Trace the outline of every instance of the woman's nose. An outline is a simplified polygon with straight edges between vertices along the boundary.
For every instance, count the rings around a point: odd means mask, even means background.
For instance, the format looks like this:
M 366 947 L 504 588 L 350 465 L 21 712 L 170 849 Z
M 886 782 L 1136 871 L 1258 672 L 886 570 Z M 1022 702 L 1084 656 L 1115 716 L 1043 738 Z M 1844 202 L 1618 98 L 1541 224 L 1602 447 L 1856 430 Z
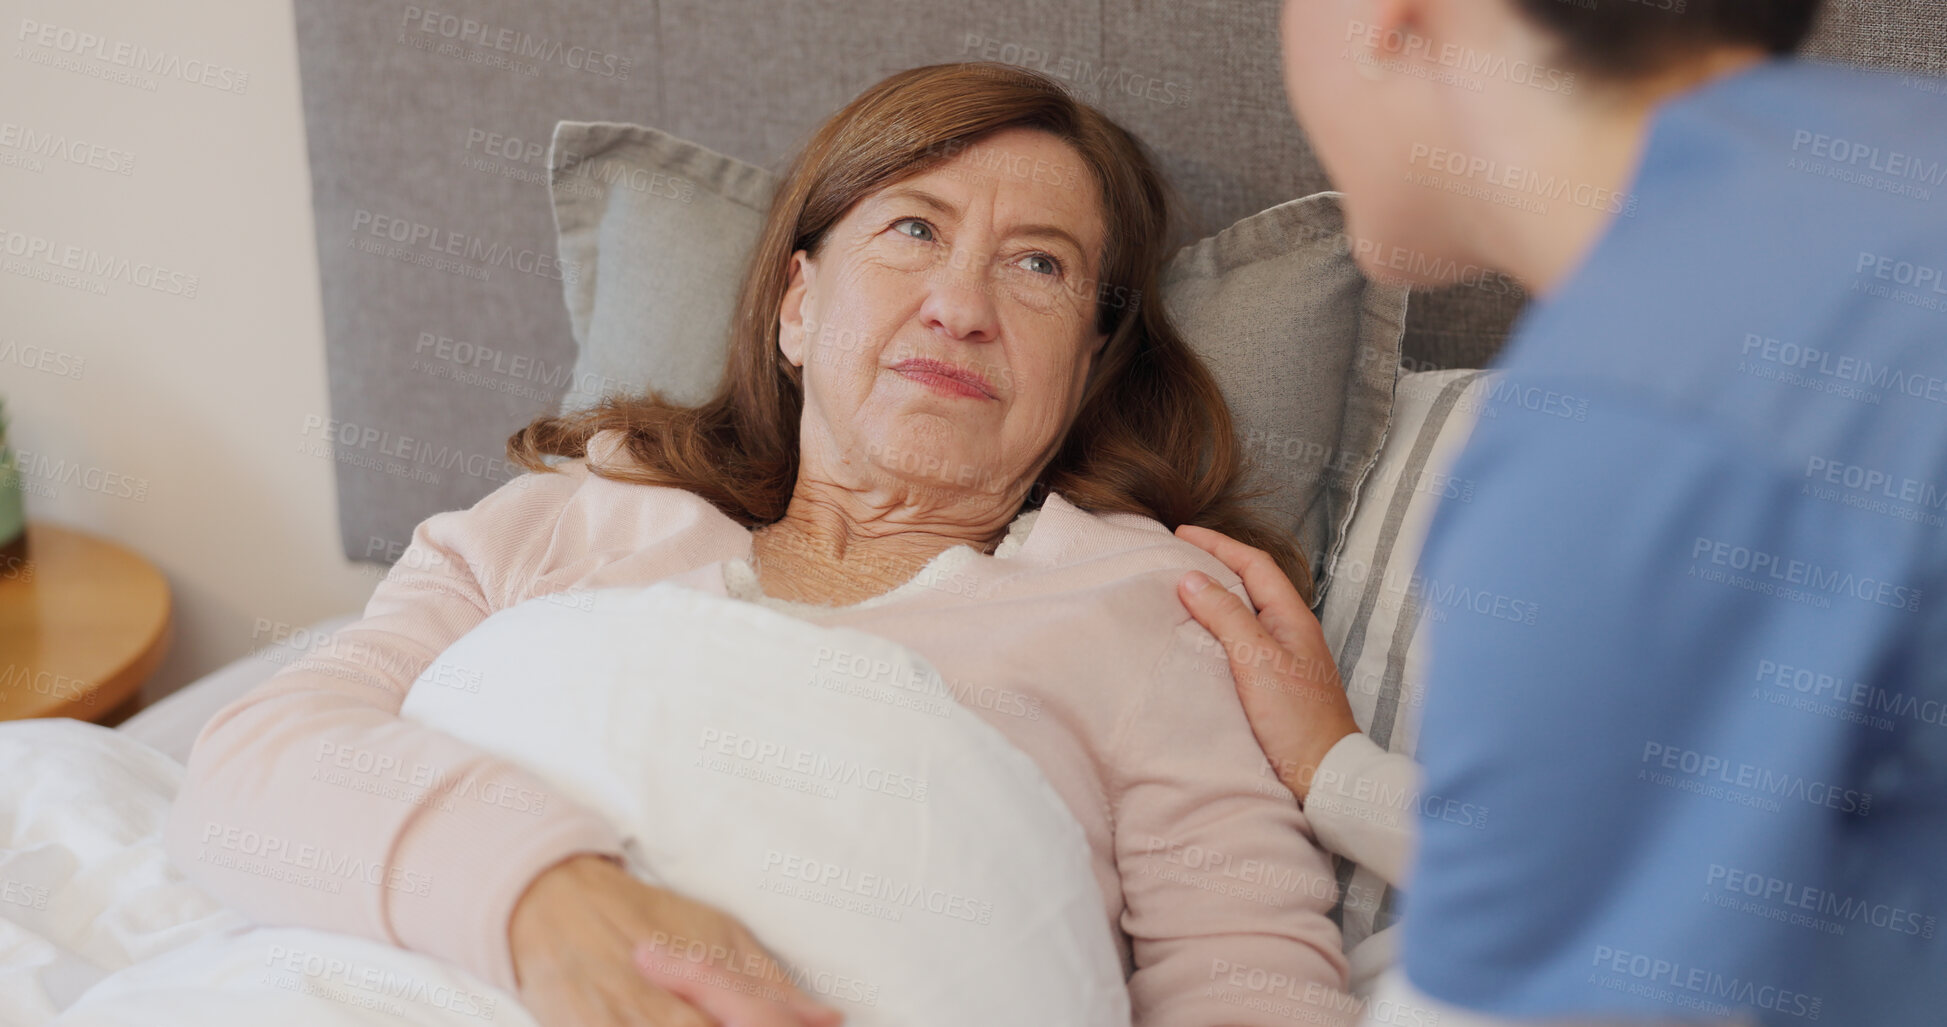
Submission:
M 987 272 L 989 261 L 974 255 L 966 255 L 956 251 L 938 265 L 927 278 L 928 293 L 920 312 L 927 326 L 952 338 L 968 341 L 989 341 L 998 336 L 998 313 L 994 295 L 994 284 Z

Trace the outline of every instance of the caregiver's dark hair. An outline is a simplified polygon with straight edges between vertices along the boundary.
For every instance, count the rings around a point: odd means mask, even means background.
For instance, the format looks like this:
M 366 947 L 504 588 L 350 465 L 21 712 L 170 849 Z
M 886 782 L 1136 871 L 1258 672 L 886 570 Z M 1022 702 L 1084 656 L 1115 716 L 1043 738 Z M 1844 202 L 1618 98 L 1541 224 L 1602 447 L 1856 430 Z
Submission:
M 1717 46 L 1759 46 L 1777 55 L 1795 51 L 1812 30 L 1823 0 L 1526 0 L 1513 0 L 1522 14 L 1564 41 L 1561 63 L 1603 78 L 1625 79 L 1653 73 L 1688 55 Z
M 532 471 L 550 470 L 543 456 L 581 457 L 596 431 L 623 429 L 634 466 L 591 468 L 602 477 L 689 490 L 748 528 L 775 522 L 785 514 L 798 472 L 802 373 L 779 352 L 779 312 L 794 251 L 817 252 L 827 232 L 863 197 L 947 161 L 981 138 L 1017 126 L 1048 132 L 1074 147 L 1099 188 L 1106 235 L 1099 282 L 1084 285 L 1096 296 L 1096 330 L 1107 335 L 1073 424 L 1038 480 L 1083 510 L 1146 515 L 1173 529 L 1184 522 L 1212 528 L 1268 552 L 1310 602 L 1314 597 L 1308 565 L 1290 538 L 1250 512 L 1242 485 L 1246 461 L 1221 391 L 1156 301 L 1171 215 L 1168 187 L 1141 143 L 1101 112 L 1077 100 L 1047 76 L 1007 65 L 957 62 L 902 71 L 871 87 L 820 126 L 786 173 L 742 283 L 725 377 L 712 397 L 696 408 L 674 404 L 655 394 L 610 397 L 587 411 L 538 418 L 508 439 L 509 459 Z

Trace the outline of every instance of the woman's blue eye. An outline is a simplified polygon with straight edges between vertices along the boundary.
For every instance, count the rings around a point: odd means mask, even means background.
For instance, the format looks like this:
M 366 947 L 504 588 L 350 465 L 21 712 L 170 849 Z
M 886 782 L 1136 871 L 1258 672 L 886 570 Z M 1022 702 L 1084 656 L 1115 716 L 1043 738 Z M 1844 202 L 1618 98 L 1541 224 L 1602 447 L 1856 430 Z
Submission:
M 893 224 L 894 230 L 920 241 L 931 241 L 933 237 L 933 230 L 931 226 L 921 219 L 913 218 L 903 218 Z
M 1060 273 L 1061 267 L 1058 261 L 1046 254 L 1032 254 L 1022 260 L 1038 274 L 1055 275 Z

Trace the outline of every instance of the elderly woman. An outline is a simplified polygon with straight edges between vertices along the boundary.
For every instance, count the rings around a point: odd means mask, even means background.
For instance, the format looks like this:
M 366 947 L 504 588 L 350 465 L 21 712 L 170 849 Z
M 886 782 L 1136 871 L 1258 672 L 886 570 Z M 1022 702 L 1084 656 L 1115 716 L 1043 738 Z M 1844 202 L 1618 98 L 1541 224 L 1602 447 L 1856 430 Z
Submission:
M 675 582 L 883 636 L 918 651 L 954 685 L 955 696 L 1035 761 L 1084 832 L 1139 1024 L 1278 1023 L 1287 1014 L 1215 994 L 1210 984 L 1225 967 L 1338 989 L 1345 984 L 1329 863 L 1255 744 L 1220 651 L 1175 598 L 1176 578 L 1199 567 L 1242 593 L 1235 575 L 1170 529 L 1193 520 L 1270 550 L 1294 576 L 1304 564 L 1240 506 L 1240 458 L 1220 393 L 1154 301 L 1168 222 L 1163 181 L 1132 136 L 1043 77 L 989 65 L 948 65 L 903 72 L 869 89 L 820 128 L 786 175 L 747 273 L 726 376 L 714 398 L 691 409 L 651 396 L 612 399 L 579 415 L 540 419 L 510 438 L 510 453 L 531 470 L 466 510 L 428 517 L 356 625 L 215 716 L 198 740 L 169 830 L 174 861 L 204 887 L 259 919 L 362 934 L 449 959 L 512 991 L 549 1027 L 630 1023 L 826 1023 L 832 1014 L 801 994 L 774 1003 L 696 985 L 634 956 L 658 931 L 753 950 L 761 940 L 715 909 L 630 876 L 614 828 L 515 767 L 397 714 L 420 669 L 491 613 L 551 592 Z M 495 777 L 505 795 L 546 797 L 526 804 L 439 806 L 315 781 L 324 751 Z M 198 859 L 211 825 L 239 828 L 383 868 L 330 894 Z M 1282 885 L 1247 889 L 1231 878 L 1240 867 L 1280 867 Z

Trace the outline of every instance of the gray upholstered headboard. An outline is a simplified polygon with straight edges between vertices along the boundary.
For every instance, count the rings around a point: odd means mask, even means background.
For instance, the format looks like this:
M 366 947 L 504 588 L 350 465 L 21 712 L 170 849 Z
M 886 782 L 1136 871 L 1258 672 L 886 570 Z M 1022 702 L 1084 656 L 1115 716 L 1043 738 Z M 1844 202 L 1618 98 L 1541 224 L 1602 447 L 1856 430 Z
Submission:
M 1148 141 L 1181 191 L 1192 239 L 1276 203 L 1329 187 L 1287 111 L 1279 75 L 1275 0 L 553 0 L 543 5 L 510 0 L 295 0 L 328 353 L 331 419 L 294 413 L 291 431 L 334 443 L 343 547 L 353 559 L 394 560 L 416 523 L 435 512 L 467 506 L 516 472 L 503 461 L 503 440 L 531 417 L 557 408 L 575 357 L 559 281 L 544 159 L 552 127 L 561 118 L 650 124 L 774 169 L 821 118 L 888 72 L 922 64 L 978 57 L 1028 65 L 1064 79 Z M 1947 71 L 1947 0 L 1837 0 L 1812 52 L 1845 60 L 1936 72 Z M 1499 346 L 1520 298 L 1467 288 L 1415 298 L 1405 349 L 1409 366 L 1480 366 Z

